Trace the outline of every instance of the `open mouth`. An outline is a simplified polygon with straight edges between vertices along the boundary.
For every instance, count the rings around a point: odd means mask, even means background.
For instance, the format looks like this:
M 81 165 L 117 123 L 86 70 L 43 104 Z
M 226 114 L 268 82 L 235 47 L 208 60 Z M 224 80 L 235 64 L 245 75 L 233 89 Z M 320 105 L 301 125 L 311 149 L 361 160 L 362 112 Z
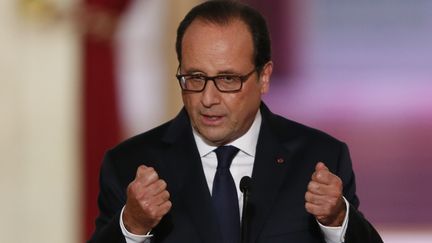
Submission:
M 221 123 L 224 117 L 225 116 L 215 115 L 210 115 L 202 114 L 202 120 L 204 124 L 209 125 L 217 125 Z

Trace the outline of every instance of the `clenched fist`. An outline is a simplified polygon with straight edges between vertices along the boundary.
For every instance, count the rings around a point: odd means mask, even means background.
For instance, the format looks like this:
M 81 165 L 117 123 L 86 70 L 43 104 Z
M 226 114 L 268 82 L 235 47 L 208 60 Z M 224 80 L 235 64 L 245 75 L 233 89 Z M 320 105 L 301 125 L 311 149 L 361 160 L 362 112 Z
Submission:
M 158 224 L 164 215 L 168 213 L 172 205 L 169 199 L 170 195 L 166 188 L 167 184 L 164 180 L 160 179 L 156 171 L 151 167 L 147 167 L 142 165 L 137 168 L 136 178 L 128 185 L 127 192 L 127 199 L 123 215 L 123 221 L 127 230 L 132 233 L 142 235 L 147 233 Z
M 306 199 L 305 207 L 308 212 L 315 216 L 315 217 L 322 225 L 336 227 L 342 225 L 346 212 L 346 206 L 342 195 L 343 191 L 343 185 L 341 179 L 337 176 L 331 173 L 327 167 L 322 162 L 318 162 L 315 168 L 315 171 L 312 176 L 311 180 L 308 185 L 307 191 L 305 195 L 305 201 Z

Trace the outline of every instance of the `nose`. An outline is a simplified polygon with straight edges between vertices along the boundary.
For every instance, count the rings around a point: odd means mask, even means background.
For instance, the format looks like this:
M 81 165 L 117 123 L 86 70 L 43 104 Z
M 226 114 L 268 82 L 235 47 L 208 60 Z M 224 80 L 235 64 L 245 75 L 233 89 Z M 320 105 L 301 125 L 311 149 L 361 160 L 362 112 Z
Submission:
M 201 92 L 201 102 L 204 107 L 210 107 L 216 104 L 219 104 L 220 102 L 220 94 L 221 94 L 217 89 L 213 80 L 209 80 L 206 85 L 205 89 Z

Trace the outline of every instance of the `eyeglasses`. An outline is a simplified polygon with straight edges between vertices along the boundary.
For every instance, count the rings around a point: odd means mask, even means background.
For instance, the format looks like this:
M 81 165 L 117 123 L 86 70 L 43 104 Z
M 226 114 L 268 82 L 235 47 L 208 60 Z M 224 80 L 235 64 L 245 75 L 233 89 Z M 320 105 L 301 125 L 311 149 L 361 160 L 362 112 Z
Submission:
M 226 93 L 232 93 L 237 92 L 241 90 L 244 82 L 248 80 L 248 78 L 256 71 L 256 67 L 254 69 L 245 75 L 223 74 L 224 75 L 211 76 L 211 77 L 200 74 L 177 74 L 176 76 L 178 80 L 183 91 L 196 92 L 202 92 L 205 88 L 208 81 L 211 80 L 213 81 L 218 91 Z M 179 66 L 177 73 L 181 70 Z

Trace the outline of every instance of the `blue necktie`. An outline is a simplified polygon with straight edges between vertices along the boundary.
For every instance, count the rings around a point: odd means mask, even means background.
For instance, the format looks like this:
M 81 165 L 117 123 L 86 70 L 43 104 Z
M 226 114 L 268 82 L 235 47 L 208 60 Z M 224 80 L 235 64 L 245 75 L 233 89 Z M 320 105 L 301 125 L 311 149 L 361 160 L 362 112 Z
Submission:
M 233 146 L 222 146 L 215 149 L 218 161 L 218 165 L 213 184 L 212 197 L 213 204 L 222 235 L 223 243 L 240 243 L 240 222 L 238 198 L 235 184 L 229 169 L 232 161 L 236 154 L 238 153 L 239 149 Z

